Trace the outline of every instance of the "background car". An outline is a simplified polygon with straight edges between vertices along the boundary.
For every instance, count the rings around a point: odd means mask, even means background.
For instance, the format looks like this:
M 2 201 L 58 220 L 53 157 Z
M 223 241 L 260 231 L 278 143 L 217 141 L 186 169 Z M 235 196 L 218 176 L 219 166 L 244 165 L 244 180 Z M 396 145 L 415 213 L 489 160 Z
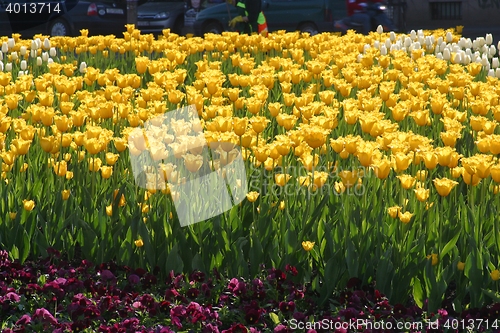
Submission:
M 266 17 L 269 31 L 283 30 L 308 32 L 314 35 L 319 32 L 328 31 L 334 31 L 334 18 L 339 19 L 347 15 L 346 0 L 262 0 L 262 10 Z M 236 7 L 223 3 L 201 10 L 197 15 L 194 21 L 193 26 L 194 33 L 200 36 L 208 32 L 219 33 L 226 30 L 230 30 L 228 23 L 231 19 L 238 15 Z
M 148 0 L 147 2 L 139 6 L 138 9 L 137 28 L 141 30 L 142 33 L 146 33 L 161 34 L 163 29 L 171 29 L 171 31 L 178 34 L 182 34 L 184 25 L 185 0 Z

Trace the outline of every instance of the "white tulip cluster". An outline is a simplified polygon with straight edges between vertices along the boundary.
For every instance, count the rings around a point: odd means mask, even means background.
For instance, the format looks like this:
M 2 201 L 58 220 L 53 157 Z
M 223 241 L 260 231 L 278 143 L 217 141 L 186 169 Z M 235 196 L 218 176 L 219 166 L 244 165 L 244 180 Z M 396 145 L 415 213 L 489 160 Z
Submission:
M 360 61 L 363 55 L 371 48 L 375 48 L 379 50 L 381 55 L 383 56 L 397 50 L 401 50 L 408 53 L 413 57 L 418 54 L 418 50 L 421 50 L 422 54 L 434 54 L 435 57 L 457 64 L 467 65 L 473 62 L 481 63 L 490 76 L 495 76 L 500 78 L 500 65 L 498 56 L 500 49 L 500 41 L 495 48 L 492 34 L 488 34 L 484 37 L 479 37 L 474 40 L 462 37 L 457 42 L 453 42 L 454 38 L 452 32 L 447 32 L 444 38 L 442 37 L 436 38 L 431 35 L 426 36 L 422 30 L 413 30 L 408 34 L 401 34 L 397 35 L 393 32 L 390 32 L 389 37 L 384 41 L 375 40 L 372 45 L 365 45 L 362 53 L 358 59 Z

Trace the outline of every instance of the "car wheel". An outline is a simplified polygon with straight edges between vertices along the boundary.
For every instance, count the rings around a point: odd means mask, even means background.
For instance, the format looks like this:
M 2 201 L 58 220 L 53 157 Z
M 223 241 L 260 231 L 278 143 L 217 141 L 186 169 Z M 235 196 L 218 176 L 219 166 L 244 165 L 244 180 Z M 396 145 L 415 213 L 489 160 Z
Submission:
M 318 30 L 315 24 L 313 23 L 305 23 L 301 25 L 300 25 L 298 30 L 302 32 L 307 32 L 312 36 L 318 34 Z
M 49 35 L 54 36 L 69 36 L 70 32 L 70 30 L 69 26 L 66 21 L 65 21 L 61 19 L 57 19 L 51 23 L 50 26 L 49 31 Z
M 221 24 L 217 22 L 210 22 L 204 26 L 203 33 L 208 33 L 221 34 L 224 30 Z

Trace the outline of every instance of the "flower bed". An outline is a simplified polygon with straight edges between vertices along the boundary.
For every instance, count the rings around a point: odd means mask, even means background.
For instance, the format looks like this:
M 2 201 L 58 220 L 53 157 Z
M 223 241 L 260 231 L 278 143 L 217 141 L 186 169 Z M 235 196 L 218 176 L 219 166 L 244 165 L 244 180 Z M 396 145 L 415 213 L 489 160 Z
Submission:
M 373 285 L 394 304 L 414 304 L 435 314 L 444 304 L 458 313 L 491 305 L 500 299 L 500 247 L 498 211 L 500 204 L 500 143 L 499 60 L 490 35 L 473 41 L 459 36 L 454 30 L 420 31 L 405 35 L 391 33 L 339 36 L 276 32 L 266 37 L 227 33 L 190 39 L 165 31 L 159 40 L 128 25 L 123 37 L 82 35 L 75 38 L 47 38 L 41 35 L 26 41 L 18 35 L 3 38 L 0 65 L 0 155 L 1 161 L 0 246 L 22 265 L 28 259 L 48 256 L 50 247 L 64 252 L 70 260 L 75 258 L 144 268 L 164 278 L 172 271 L 187 274 L 195 270 L 208 274 L 216 267 L 225 276 L 252 279 L 262 273 L 262 266 L 283 268 L 288 264 L 297 268 L 296 283 L 308 285 L 320 307 L 328 306 L 331 297 L 355 276 L 365 285 Z M 183 227 L 175 203 L 184 194 L 169 187 L 196 179 L 198 170 L 209 173 L 231 164 L 236 155 L 243 158 L 246 174 L 234 181 L 248 193 L 223 213 Z M 176 120 L 156 132 L 162 140 L 144 140 L 138 135 L 144 126 L 189 105 L 201 120 L 200 125 Z M 130 161 L 147 157 L 161 163 L 155 175 L 146 168 L 136 176 Z M 202 159 L 198 143 L 205 142 L 212 148 L 212 161 Z M 209 210 L 214 207 L 201 199 L 188 201 L 190 206 Z M 190 131 L 197 133 L 196 139 L 185 134 Z M 144 186 L 138 186 L 140 176 L 144 176 Z M 162 163 L 169 157 L 177 163 Z
M 451 299 L 447 299 L 436 313 L 430 313 L 414 305 L 390 304 L 387 298 L 373 285 L 361 286 L 361 279 L 351 278 L 346 287 L 334 293 L 329 299 L 327 305 L 320 307 L 317 302 L 320 296 L 312 290 L 311 285 L 296 283 L 297 270 L 294 266 L 286 265 L 285 269 L 264 269 L 253 279 L 225 278 L 215 270 L 210 276 L 196 270 L 188 275 L 170 273 L 166 280 L 157 279 L 156 273 L 109 263 L 95 265 L 86 260 L 70 262 L 61 258 L 59 252 L 49 249 L 50 257 L 41 260 L 24 262 L 23 266 L 17 262 L 10 262 L 5 251 L 0 252 L 0 311 L 2 332 L 114 332 L 291 332 L 296 330 L 309 332 L 380 332 L 379 327 L 392 328 L 407 332 L 464 332 L 456 327 L 476 325 L 477 332 L 499 332 L 500 303 L 456 313 L 451 306 Z

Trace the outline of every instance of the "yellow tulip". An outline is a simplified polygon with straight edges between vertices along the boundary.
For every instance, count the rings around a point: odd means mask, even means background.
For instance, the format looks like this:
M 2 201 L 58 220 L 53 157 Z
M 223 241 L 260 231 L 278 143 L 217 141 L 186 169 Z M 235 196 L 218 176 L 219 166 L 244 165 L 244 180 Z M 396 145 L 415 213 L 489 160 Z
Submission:
M 432 266 L 434 266 L 438 264 L 439 260 L 439 258 L 437 254 L 432 254 L 427 256 L 427 259 L 430 259 L 431 261 Z
M 32 200 L 25 200 L 27 199 L 23 200 L 23 208 L 27 211 L 31 211 L 33 210 L 35 206 L 35 202 Z
M 144 244 L 142 239 L 137 239 L 139 240 L 135 240 L 134 243 L 137 247 L 142 247 Z
M 315 242 L 305 241 L 303 241 L 302 244 L 303 249 L 307 252 L 310 252 L 313 248 L 315 244 Z
M 68 199 L 70 195 L 70 190 L 63 190 L 62 192 L 62 196 L 63 200 L 68 200 Z
M 402 223 L 407 224 L 409 223 L 414 214 L 409 212 L 401 213 L 401 210 L 398 210 L 398 217 Z
M 414 189 L 415 195 L 416 193 L 417 200 L 421 201 L 419 202 L 424 202 L 428 199 L 430 194 L 430 190 L 422 187 L 420 188 Z
M 255 191 L 252 191 L 246 194 L 246 196 L 248 201 L 253 203 L 254 202 L 258 199 L 259 195 L 259 193 Z
M 439 195 L 444 197 L 449 195 L 449 194 L 453 188 L 454 187 L 459 184 L 457 182 L 447 178 L 443 178 L 439 179 L 437 178 L 433 180 L 434 185 Z

